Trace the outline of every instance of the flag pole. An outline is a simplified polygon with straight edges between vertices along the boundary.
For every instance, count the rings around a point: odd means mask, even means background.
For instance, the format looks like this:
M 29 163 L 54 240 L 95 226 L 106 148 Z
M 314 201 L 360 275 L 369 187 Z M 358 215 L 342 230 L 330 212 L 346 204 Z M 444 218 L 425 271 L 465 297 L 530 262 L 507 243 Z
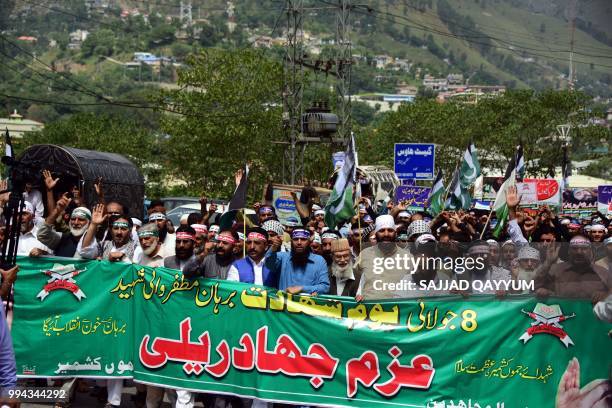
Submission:
M 243 232 L 244 236 L 243 247 L 243 258 L 246 258 L 246 208 L 243 208 Z
M 446 208 L 446 201 L 448 197 L 449 192 L 452 185 L 452 178 L 454 177 L 451 177 L 451 181 L 445 191 L 445 195 L 443 201 L 443 205 L 442 210 L 443 212 Z M 453 172 L 453 176 L 456 171 L 457 171 L 460 160 L 458 160 L 454 171 Z
M 493 204 L 490 205 L 490 210 L 486 221 L 481 232 L 480 237 L 479 239 L 483 240 L 482 239 L 486 230 L 487 230 L 488 225 L 489 225 L 493 210 Z
M 361 224 L 360 219 L 359 212 L 357 212 L 358 229 L 359 233 L 359 249 L 358 262 L 359 264 L 361 259 L 362 243 L 362 239 Z

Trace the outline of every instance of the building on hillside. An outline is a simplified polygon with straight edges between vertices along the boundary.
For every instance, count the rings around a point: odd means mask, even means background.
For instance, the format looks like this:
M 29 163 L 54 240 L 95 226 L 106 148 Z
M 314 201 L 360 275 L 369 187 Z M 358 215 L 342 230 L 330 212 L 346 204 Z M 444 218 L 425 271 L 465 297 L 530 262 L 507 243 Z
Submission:
M 376 94 L 358 95 L 352 95 L 350 100 L 357 102 L 362 102 L 380 112 L 397 111 L 400 105 L 414 102 L 416 95 L 396 94 L 392 94 L 374 93 Z
M 270 48 L 273 46 L 282 46 L 285 40 L 282 37 L 276 38 L 264 35 L 253 35 L 247 38 L 248 41 L 253 47 L 258 48 Z
M 496 97 L 503 94 L 506 90 L 505 86 L 472 85 L 449 85 L 445 91 L 439 92 L 436 98 L 438 102 L 443 103 L 451 100 L 457 102 L 472 104 L 477 104 L 479 100 L 492 97 Z
M 410 85 L 404 83 L 400 83 L 396 89 L 397 94 L 406 95 L 416 95 L 418 91 L 418 89 L 416 86 Z
M 426 74 L 423 79 L 423 85 L 426 89 L 430 89 L 434 91 L 446 91 L 448 86 L 448 82 L 446 78 L 436 78 L 429 74 Z
M 397 58 L 391 65 L 390 63 L 390 68 L 395 71 L 400 71 L 409 72 L 412 65 L 409 61 L 405 59 L 401 59 Z
M 16 110 L 7 118 L 0 118 L 0 128 L 4 133 L 7 129 L 12 140 L 18 143 L 23 137 L 26 132 L 40 131 L 44 128 L 44 124 L 30 119 L 25 119 Z
M 464 78 L 463 74 L 458 73 L 460 74 L 450 74 L 446 77 L 448 85 L 462 85 L 464 82 Z
M 393 57 L 392 57 L 388 55 L 378 55 L 373 58 L 372 62 L 374 66 L 378 69 L 383 69 L 388 65 L 393 62 Z
M 80 49 L 82 44 L 87 38 L 89 36 L 89 32 L 86 30 L 79 30 L 81 29 L 69 33 L 69 41 L 68 48 L 71 49 Z
M 156 64 L 160 62 L 161 57 L 158 57 L 151 53 L 145 52 L 135 52 L 133 55 L 133 61 L 138 62 L 144 63 L 150 65 Z

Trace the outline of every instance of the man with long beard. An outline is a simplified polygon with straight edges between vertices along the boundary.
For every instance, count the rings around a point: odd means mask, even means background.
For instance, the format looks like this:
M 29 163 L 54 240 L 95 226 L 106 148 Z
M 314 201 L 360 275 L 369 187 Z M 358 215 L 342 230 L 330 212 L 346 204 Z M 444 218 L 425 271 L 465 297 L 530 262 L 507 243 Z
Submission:
M 334 230 L 327 230 L 321 234 L 321 255 L 325 260 L 327 265 L 330 266 L 332 263 L 332 243 L 337 240 L 341 237 L 339 232 Z
M 69 222 L 70 233 L 61 233 L 55 230 L 55 225 L 59 217 L 61 217 L 70 203 L 71 199 L 64 195 L 57 201 L 56 206 L 49 214 L 38 230 L 37 237 L 40 242 L 53 250 L 56 256 L 69 257 L 78 256 L 77 251 L 77 247 L 88 228 L 91 220 L 91 211 L 84 207 L 77 207 L 72 211 Z
M 161 253 L 161 245 L 159 241 L 157 225 L 153 223 L 146 224 L 138 230 L 138 236 L 141 248 L 142 248 L 143 254 L 141 265 L 152 267 L 159 267 L 164 265 L 164 259 Z
M 234 254 L 234 248 L 238 241 L 238 235 L 236 231 L 226 230 L 220 232 L 216 237 L 217 244 L 215 252 L 205 256 L 201 255 L 194 257 L 188 261 L 183 269 L 184 276 L 190 279 L 194 279 L 200 277 L 212 278 L 226 280 L 229 268 L 235 259 Z
M 52 254 L 53 251 L 37 239 L 38 228 L 34 225 L 34 209 L 31 203 L 25 201 L 25 204 L 21 214 L 22 219 L 20 227 L 20 235 L 18 243 L 17 255 L 32 256 L 39 256 L 47 254 Z
M 176 229 L 175 250 L 175 256 L 164 257 L 164 267 L 174 269 L 183 270 L 187 263 L 192 257 L 194 253 L 196 238 L 196 231 L 190 226 L 182 225 Z
M 520 281 L 525 281 L 530 282 L 534 280 L 541 261 L 539 249 L 534 248 L 527 244 L 520 247 L 517 258 L 518 262 L 511 270 L 513 279 Z
M 361 274 L 356 299 L 359 301 L 365 299 L 382 299 L 395 297 L 396 290 L 394 286 L 400 282 L 405 274 L 411 272 L 410 268 L 412 255 L 409 250 L 398 246 L 396 242 L 397 235 L 393 216 L 387 214 L 378 216 L 375 221 L 375 230 L 376 245 L 363 249 L 355 266 L 356 271 Z M 400 262 L 395 262 L 399 258 Z
M 165 214 L 158 212 L 149 215 L 149 222 L 155 222 L 157 226 L 159 235 L 159 241 L 162 246 L 162 254 L 164 258 L 176 255 L 175 254 L 175 234 L 170 232 L 168 228 L 168 222 Z
M 358 271 L 354 272 L 351 250 L 348 240 L 344 238 L 334 240 L 331 244 L 332 262 L 329 268 L 330 294 L 333 295 L 355 297 L 357 292 L 361 275 Z
M 495 286 L 496 285 L 502 285 L 501 282 L 511 282 L 511 272 L 501 267 L 490 264 L 490 246 L 486 241 L 480 240 L 474 240 L 470 245 L 466 257 L 473 259 L 472 267 L 465 267 L 466 271 L 463 273 L 456 272 L 456 280 L 466 280 L 470 282 L 470 288 L 468 292 L 473 292 L 481 294 L 495 294 L 501 297 L 507 293 L 503 288 L 507 288 L 507 284 L 502 284 L 505 286 Z M 503 289 L 496 290 L 498 287 Z
M 568 254 L 568 261 L 553 264 L 548 272 L 544 271 L 536 276 L 535 281 L 536 294 L 541 297 L 553 296 L 586 299 L 590 299 L 594 304 L 605 299 L 608 295 L 612 294 L 612 271 L 593 263 L 593 250 L 589 239 L 581 235 L 576 235 L 570 240 Z
M 272 251 L 266 259 L 265 265 L 269 268 L 274 282 L 278 281 L 278 289 L 294 294 L 300 293 L 319 294 L 327 294 L 329 291 L 329 280 L 326 262 L 322 257 L 311 252 L 310 247 L 310 232 L 302 228 L 295 228 L 291 234 L 291 252 L 280 252 L 280 248 L 282 243 L 281 237 L 275 237 L 272 242 Z
M 103 203 L 95 206 L 91 222 L 83 239 L 81 249 L 78 251 L 81 257 L 88 259 L 94 259 L 98 258 L 113 262 L 136 263 L 140 263 L 142 258 L 142 250 L 138 243 L 132 240 L 131 230 L 133 225 L 131 219 L 124 215 L 114 215 L 109 217 L 109 214 L 104 214 L 105 210 Z M 96 241 L 95 236 L 97 230 L 108 218 L 111 229 L 111 241 L 105 240 L 100 244 Z

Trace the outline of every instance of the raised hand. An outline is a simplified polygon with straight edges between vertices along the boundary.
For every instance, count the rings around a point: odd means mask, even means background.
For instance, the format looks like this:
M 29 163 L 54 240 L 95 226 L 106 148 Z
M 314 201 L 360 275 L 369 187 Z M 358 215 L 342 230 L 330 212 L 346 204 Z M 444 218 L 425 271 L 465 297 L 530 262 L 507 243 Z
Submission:
M 96 193 L 98 197 L 102 197 L 104 195 L 103 190 L 103 178 L 99 176 L 94 184 L 94 188 Z
M 506 202 L 509 208 L 515 208 L 519 205 L 520 201 L 520 199 L 517 188 L 516 186 L 509 186 L 506 191 Z
M 59 178 L 53 179 L 52 175 L 50 171 L 45 169 L 42 173 L 43 173 L 44 180 L 46 188 L 50 191 L 53 190 L 59 180 Z
M 240 170 L 237 170 L 235 174 L 234 173 L 236 187 L 239 185 L 243 175 L 243 169 L 238 169 Z
M 105 205 L 103 204 L 97 204 L 94 208 L 94 210 L 92 214 L 92 217 L 91 224 L 95 225 L 99 225 L 103 223 L 108 218 L 108 214 L 105 214 Z
M 72 199 L 68 197 L 68 193 L 64 193 L 60 199 L 56 202 L 56 210 L 58 215 L 63 213 L 69 204 L 72 200 Z

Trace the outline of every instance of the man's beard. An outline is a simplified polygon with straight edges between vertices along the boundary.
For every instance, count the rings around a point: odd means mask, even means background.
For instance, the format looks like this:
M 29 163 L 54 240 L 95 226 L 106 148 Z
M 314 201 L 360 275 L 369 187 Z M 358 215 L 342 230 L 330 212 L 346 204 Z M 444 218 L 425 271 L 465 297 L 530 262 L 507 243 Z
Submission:
M 479 277 L 483 277 L 489 269 L 491 264 L 487 261 L 482 260 L 483 267 L 481 268 L 480 269 L 478 264 L 475 265 L 473 269 L 471 269 L 472 274 L 473 274 Z
M 159 242 L 164 242 L 166 237 L 168 233 L 167 228 L 163 228 L 158 231 L 159 237 Z
M 81 237 L 87 230 L 89 225 L 87 224 L 80 228 L 76 228 L 71 226 L 69 226 L 70 232 L 74 237 Z
M 332 254 L 331 253 L 327 253 L 323 252 L 321 255 L 325 260 L 328 266 L 332 264 L 333 260 L 332 258 Z
M 531 270 L 518 266 L 517 276 L 527 276 L 531 275 L 535 276 L 535 275 L 537 271 L 537 267 Z
M 148 247 L 142 247 L 143 253 L 148 256 L 149 256 L 155 251 L 157 247 L 157 243 L 153 244 Z
M 122 247 L 127 244 L 130 240 L 130 235 L 128 234 L 126 238 L 112 237 L 112 240 L 115 246 L 115 247 L 119 248 Z
M 230 251 L 226 251 L 222 254 L 216 253 L 215 255 L 217 263 L 222 265 L 226 265 L 232 261 L 233 259 L 233 250 L 228 250 Z
M 338 279 L 347 279 L 351 277 L 352 275 L 352 271 L 353 265 L 352 261 L 349 261 L 346 266 L 342 267 L 337 264 L 338 263 L 333 262 L 331 265 L 331 275 Z
M 193 248 L 192 250 L 188 250 L 184 249 L 186 250 L 175 250 L 176 255 L 179 260 L 186 260 L 190 258 L 193 254 Z
M 590 265 L 591 260 L 588 256 L 580 254 L 576 254 L 571 257 L 571 263 L 576 266 L 585 266 Z
M 377 245 L 381 251 L 385 253 L 389 253 L 393 251 L 396 247 L 397 246 L 395 241 L 389 241 L 385 240 L 385 241 L 378 242 Z
M 291 261 L 294 267 L 303 267 L 307 264 L 310 253 L 310 248 L 308 248 L 302 252 L 299 252 L 299 253 L 294 250 L 292 250 L 291 255 Z
M 25 233 L 30 231 L 33 227 L 33 221 L 28 221 L 30 222 L 22 222 L 20 228 L 21 233 Z

